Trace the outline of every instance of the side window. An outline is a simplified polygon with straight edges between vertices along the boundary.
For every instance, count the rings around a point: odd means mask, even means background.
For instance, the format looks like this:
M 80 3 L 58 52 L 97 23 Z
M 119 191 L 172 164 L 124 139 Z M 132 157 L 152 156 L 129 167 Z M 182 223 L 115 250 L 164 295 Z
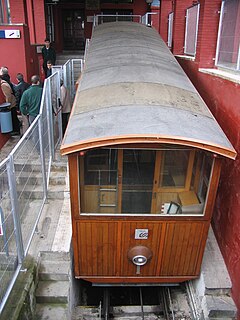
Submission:
M 186 17 L 185 37 L 184 52 L 187 55 L 195 56 L 196 52 L 197 37 L 198 29 L 199 14 L 200 4 L 187 8 Z
M 220 20 L 218 35 L 218 39 L 216 57 L 216 64 L 217 66 L 239 71 L 240 69 L 240 31 L 239 33 L 240 27 L 240 4 L 239 0 L 226 0 L 222 2 Z
M 1 0 L 0 3 L 0 24 L 9 24 L 11 23 L 10 14 L 10 8 L 9 1 L 5 1 Z
M 168 39 L 167 44 L 168 42 L 168 47 L 171 48 L 172 46 L 172 37 L 173 33 L 172 35 L 173 31 L 173 12 L 171 12 L 168 17 Z

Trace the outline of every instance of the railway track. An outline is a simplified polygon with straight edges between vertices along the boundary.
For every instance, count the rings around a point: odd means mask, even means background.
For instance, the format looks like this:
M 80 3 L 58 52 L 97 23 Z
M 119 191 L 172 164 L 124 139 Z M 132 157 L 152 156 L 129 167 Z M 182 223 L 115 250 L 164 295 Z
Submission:
M 160 286 L 158 287 L 115 287 L 101 288 L 101 297 L 99 305 L 95 307 L 86 306 L 78 307 L 74 316 L 73 320 L 81 320 L 102 319 L 106 320 L 110 319 L 125 320 L 153 320 L 157 319 L 162 320 L 200 320 L 200 318 L 193 295 L 192 295 L 190 283 L 186 283 L 186 285 L 173 286 L 167 287 Z M 91 302 L 91 297 L 88 298 Z M 94 288 L 98 290 L 100 288 Z

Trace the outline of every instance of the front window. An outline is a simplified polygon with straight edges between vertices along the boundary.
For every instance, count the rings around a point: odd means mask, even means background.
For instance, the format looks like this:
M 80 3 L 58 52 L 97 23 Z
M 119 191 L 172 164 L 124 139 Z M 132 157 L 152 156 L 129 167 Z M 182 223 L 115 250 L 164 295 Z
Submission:
M 132 215 L 153 214 L 158 215 L 177 214 L 194 215 L 198 214 L 202 215 L 207 196 L 210 179 L 210 175 L 212 164 L 212 158 L 205 153 L 193 149 L 174 146 L 168 146 L 158 150 L 140 149 L 95 149 L 80 154 L 79 159 L 80 175 L 79 179 L 80 183 L 80 199 L 81 213 L 96 214 L 117 214 Z
M 239 71 L 240 69 L 240 8 L 240 4 L 239 0 L 226 0 L 222 2 L 220 21 L 218 36 L 218 40 L 216 58 L 216 64 L 217 66 Z
M 187 9 L 186 15 L 186 19 L 185 38 L 184 53 L 188 55 L 195 56 L 196 52 L 197 34 L 198 30 L 199 10 L 200 6 L 199 4 Z

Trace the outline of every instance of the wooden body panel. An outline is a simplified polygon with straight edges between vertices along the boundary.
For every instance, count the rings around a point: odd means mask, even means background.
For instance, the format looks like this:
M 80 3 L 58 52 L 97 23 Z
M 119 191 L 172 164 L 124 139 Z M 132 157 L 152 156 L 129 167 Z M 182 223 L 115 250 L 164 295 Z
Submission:
M 75 257 L 75 277 L 90 280 L 94 282 L 103 282 L 101 277 L 106 277 L 106 282 L 132 282 L 135 278 L 147 283 L 151 278 L 156 277 L 155 282 L 169 281 L 170 282 L 177 282 L 192 278 L 197 277 L 199 273 L 209 225 L 208 221 L 132 221 L 128 218 L 123 221 L 117 221 L 107 220 L 103 221 L 95 220 L 81 220 L 75 221 L 77 234 L 76 237 L 77 241 L 74 244 L 77 254 Z M 126 257 L 130 248 L 140 245 L 148 247 L 152 252 L 152 257 L 145 266 L 140 267 L 140 274 L 137 274 L 137 267 Z M 144 240 L 135 239 L 135 229 L 148 229 L 149 237 Z M 129 280 L 123 281 L 123 277 Z

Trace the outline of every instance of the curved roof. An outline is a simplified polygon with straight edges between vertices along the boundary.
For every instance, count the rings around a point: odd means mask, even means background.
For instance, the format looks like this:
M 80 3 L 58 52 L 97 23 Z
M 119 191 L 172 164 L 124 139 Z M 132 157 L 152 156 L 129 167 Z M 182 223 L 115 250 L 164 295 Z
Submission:
M 85 65 L 74 103 L 73 109 L 61 149 L 62 154 L 66 154 L 95 147 L 132 143 L 172 143 L 193 146 L 214 152 L 230 158 L 235 158 L 236 152 L 213 116 L 184 72 L 157 32 L 147 26 L 131 22 L 115 22 L 100 25 L 94 29 L 93 36 L 88 51 Z

